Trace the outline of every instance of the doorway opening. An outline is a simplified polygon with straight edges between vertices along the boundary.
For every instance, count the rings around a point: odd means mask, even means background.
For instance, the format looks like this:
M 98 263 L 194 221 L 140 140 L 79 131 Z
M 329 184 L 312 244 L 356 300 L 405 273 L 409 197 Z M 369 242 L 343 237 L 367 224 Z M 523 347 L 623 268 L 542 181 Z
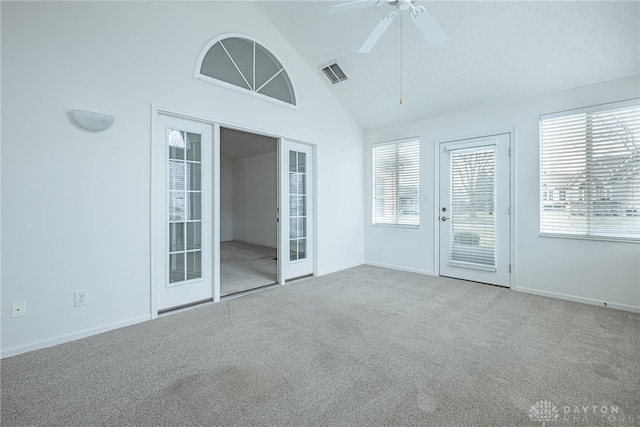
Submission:
M 220 297 L 226 296 L 278 283 L 278 140 L 274 138 L 228 128 L 220 127 Z

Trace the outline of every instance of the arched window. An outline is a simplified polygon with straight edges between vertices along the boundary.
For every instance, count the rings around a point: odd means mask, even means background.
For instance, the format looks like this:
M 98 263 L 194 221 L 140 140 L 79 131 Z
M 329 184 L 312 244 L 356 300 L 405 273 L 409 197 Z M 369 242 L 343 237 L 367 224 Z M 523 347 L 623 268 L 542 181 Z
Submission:
M 198 61 L 196 75 L 202 80 L 235 88 L 239 88 L 295 106 L 297 102 L 291 81 L 285 69 L 272 53 L 258 43 L 247 38 L 233 35 L 215 39 L 206 46 Z

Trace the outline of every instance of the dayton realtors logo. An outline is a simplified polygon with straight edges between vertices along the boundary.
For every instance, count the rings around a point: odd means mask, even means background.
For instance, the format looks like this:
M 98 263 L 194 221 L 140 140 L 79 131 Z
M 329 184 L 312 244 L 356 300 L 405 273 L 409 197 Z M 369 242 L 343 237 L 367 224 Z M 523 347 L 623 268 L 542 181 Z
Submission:
M 580 423 L 584 424 L 593 423 L 600 425 L 604 423 L 611 425 L 631 425 L 639 419 L 630 414 L 626 414 L 622 413 L 617 405 L 587 405 L 573 406 L 563 405 L 563 421 L 576 424 Z
M 545 400 L 541 400 L 532 405 L 529 411 L 529 416 L 532 421 L 542 422 L 542 426 L 545 427 L 547 422 L 553 422 L 559 418 L 559 413 L 558 408 L 554 404 L 549 401 Z
M 547 423 L 554 422 L 577 425 L 585 425 L 589 424 L 596 425 L 615 425 L 620 426 L 633 425 L 640 417 L 621 412 L 618 406 L 614 405 L 564 405 L 559 409 L 556 405 L 549 401 L 545 400 L 540 400 L 530 407 L 529 412 L 529 417 L 532 421 L 541 422 L 543 427 L 547 427 Z

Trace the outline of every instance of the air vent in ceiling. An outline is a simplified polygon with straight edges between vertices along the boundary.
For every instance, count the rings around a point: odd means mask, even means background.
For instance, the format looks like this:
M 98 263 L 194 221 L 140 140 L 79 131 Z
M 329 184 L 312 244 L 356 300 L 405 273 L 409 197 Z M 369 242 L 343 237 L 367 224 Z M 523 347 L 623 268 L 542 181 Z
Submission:
M 337 61 L 326 66 L 321 68 L 322 71 L 330 81 L 333 84 L 339 83 L 348 79 L 348 77 L 337 63 Z

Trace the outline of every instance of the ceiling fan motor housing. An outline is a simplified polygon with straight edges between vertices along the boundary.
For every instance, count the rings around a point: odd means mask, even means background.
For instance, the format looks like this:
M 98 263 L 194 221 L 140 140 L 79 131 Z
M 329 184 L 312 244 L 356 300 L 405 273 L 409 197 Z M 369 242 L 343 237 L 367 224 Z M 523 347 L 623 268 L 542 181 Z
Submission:
M 412 3 L 416 0 L 397 0 L 397 6 L 399 9 L 403 11 L 414 7 Z

